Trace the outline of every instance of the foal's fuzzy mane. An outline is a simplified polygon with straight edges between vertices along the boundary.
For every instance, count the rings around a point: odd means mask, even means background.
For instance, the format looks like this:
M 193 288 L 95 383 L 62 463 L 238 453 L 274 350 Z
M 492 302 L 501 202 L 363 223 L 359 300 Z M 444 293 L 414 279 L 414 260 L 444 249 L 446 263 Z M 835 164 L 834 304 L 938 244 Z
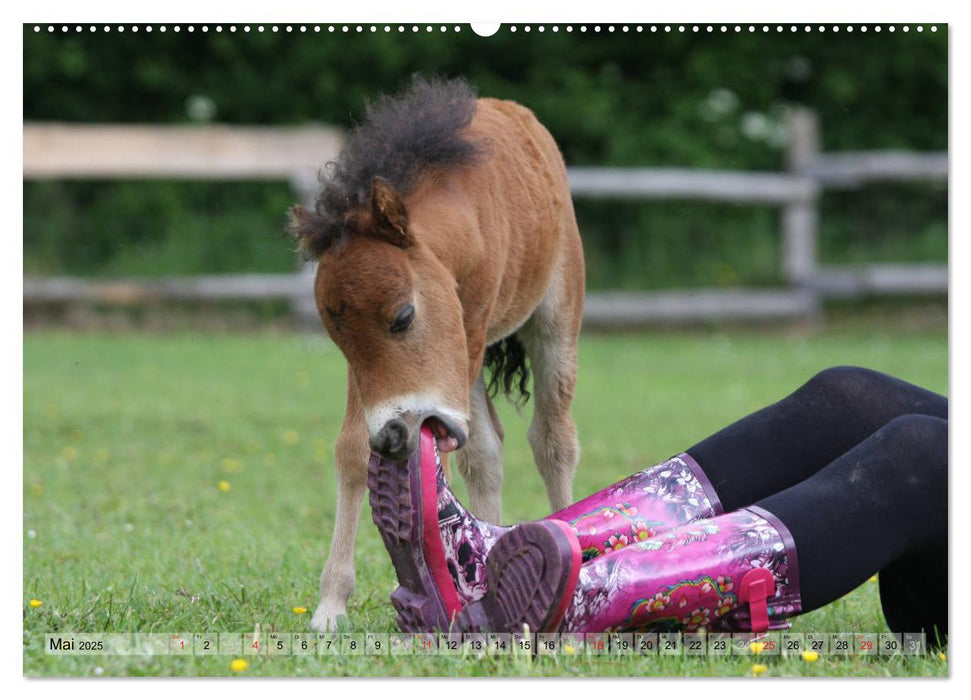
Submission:
M 443 80 L 422 78 L 416 75 L 404 91 L 394 96 L 384 95 L 366 106 L 365 120 L 349 132 L 337 160 L 328 163 L 321 177 L 322 187 L 316 201 L 316 214 L 312 225 L 295 232 L 300 239 L 300 247 L 306 258 L 315 259 L 335 240 L 345 233 L 348 214 L 370 202 L 374 177 L 384 178 L 402 197 L 412 193 L 426 173 L 472 164 L 485 152 L 483 144 L 469 139 L 463 132 L 470 124 L 476 111 L 476 92 L 464 79 Z

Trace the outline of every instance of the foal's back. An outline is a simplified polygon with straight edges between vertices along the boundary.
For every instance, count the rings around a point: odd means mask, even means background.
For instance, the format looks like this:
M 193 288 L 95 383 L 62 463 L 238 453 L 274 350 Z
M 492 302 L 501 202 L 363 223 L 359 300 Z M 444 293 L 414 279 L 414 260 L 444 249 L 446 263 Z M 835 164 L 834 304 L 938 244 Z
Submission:
M 579 276 L 578 294 L 582 295 L 582 248 L 576 226 L 564 161 L 553 138 L 530 110 L 512 101 L 480 97 L 467 137 L 484 145 L 485 155 L 477 164 L 454 174 L 455 182 L 447 180 L 439 194 L 428 199 L 437 203 L 428 210 L 432 218 L 439 216 L 439 225 L 429 222 L 429 228 L 438 230 L 441 241 L 429 241 L 444 259 L 456 260 L 454 267 L 461 271 L 466 262 L 469 276 L 457 275 L 461 296 L 465 296 L 473 307 L 490 300 L 490 342 L 507 334 L 520 325 L 545 296 L 554 275 L 570 262 Z M 420 217 L 420 207 L 411 208 Z

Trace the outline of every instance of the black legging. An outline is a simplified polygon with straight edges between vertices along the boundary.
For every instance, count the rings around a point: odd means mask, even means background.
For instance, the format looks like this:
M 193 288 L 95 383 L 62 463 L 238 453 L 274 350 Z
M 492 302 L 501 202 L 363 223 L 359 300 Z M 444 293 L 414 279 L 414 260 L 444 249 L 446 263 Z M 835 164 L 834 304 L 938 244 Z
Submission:
M 803 610 L 807 612 L 843 596 L 879 569 L 879 588 L 884 616 L 890 629 L 897 632 L 927 631 L 929 643 L 947 643 L 947 478 L 947 398 L 875 371 L 851 367 L 837 367 L 821 372 L 790 396 L 740 420 L 686 451 L 696 459 L 712 483 L 726 511 L 755 503 L 775 514 L 791 530 L 798 554 Z

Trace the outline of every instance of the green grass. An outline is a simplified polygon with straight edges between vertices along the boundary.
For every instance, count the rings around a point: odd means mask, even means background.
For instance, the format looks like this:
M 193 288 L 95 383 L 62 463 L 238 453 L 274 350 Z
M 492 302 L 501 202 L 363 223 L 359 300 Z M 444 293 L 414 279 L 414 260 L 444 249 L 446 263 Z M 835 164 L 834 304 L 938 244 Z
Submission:
M 32 675 L 165 675 L 231 675 L 228 657 L 54 657 L 42 653 L 43 632 L 185 632 L 306 631 L 317 600 L 318 576 L 328 548 L 334 510 L 333 443 L 343 413 L 345 372 L 342 355 L 323 339 L 288 335 L 79 335 L 47 332 L 24 334 L 24 670 Z M 903 331 L 871 326 L 822 332 L 748 331 L 583 337 L 575 414 L 584 451 L 574 493 L 584 495 L 688 446 L 735 419 L 783 396 L 818 370 L 834 364 L 858 364 L 880 369 L 944 394 L 947 389 L 947 340 L 944 328 Z M 751 658 L 494 658 L 347 657 L 343 659 L 292 657 L 253 658 L 245 675 L 441 675 L 450 676 L 591 675 L 748 675 Z M 365 511 L 357 540 L 358 592 L 349 603 L 350 631 L 395 632 L 389 594 L 396 584 L 387 555 Z M 528 417 L 503 404 L 501 411 L 506 425 L 504 515 L 509 522 L 545 516 L 545 495 L 524 436 Z M 767 675 L 945 676 L 948 662 L 933 656 L 881 659 L 824 657 L 811 665 L 799 659 L 769 658 Z M 875 584 L 868 584 L 824 609 L 795 620 L 793 631 L 885 631 Z M 32 597 L 44 602 L 35 609 L 27 604 Z

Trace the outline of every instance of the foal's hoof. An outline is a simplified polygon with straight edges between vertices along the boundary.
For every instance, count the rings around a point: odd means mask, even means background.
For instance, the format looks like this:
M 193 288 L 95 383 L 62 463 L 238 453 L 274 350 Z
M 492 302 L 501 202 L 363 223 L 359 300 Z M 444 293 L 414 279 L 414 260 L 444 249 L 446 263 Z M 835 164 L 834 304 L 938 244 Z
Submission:
M 320 633 L 333 632 L 337 630 L 341 622 L 347 620 L 346 611 L 344 607 L 331 605 L 321 602 L 315 612 L 310 623 L 311 629 Z

